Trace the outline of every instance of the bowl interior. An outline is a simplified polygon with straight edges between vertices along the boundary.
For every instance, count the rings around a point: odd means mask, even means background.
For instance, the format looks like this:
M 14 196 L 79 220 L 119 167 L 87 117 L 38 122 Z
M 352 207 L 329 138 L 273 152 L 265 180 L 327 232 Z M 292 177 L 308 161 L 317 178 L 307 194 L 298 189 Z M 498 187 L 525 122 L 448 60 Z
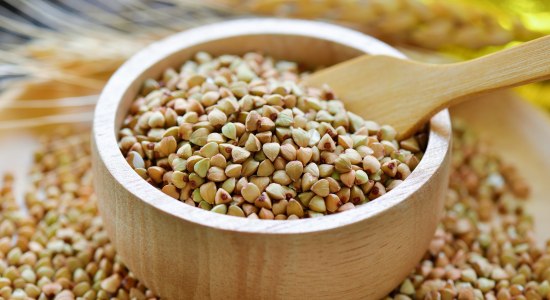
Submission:
M 305 21 L 275 20 L 268 20 L 249 21 L 251 20 L 229 22 L 202 27 L 178 34 L 159 42 L 153 44 L 136 55 L 123 65 L 113 76 L 104 90 L 98 103 L 94 124 L 94 133 L 98 151 L 104 162 L 107 156 L 110 162 L 106 167 L 121 184 L 128 186 L 141 182 L 140 187 L 129 191 L 142 200 L 167 213 L 189 221 L 226 230 L 277 234 L 300 233 L 327 230 L 353 223 L 377 214 L 407 198 L 409 194 L 428 180 L 443 161 L 449 143 L 450 123 L 448 114 L 446 110 L 436 115 L 431 121 L 430 139 L 424 158 L 410 176 L 400 185 L 392 191 L 373 201 L 359 206 L 352 210 L 320 218 L 304 219 L 288 222 L 264 220 L 252 220 L 222 215 L 215 215 L 216 221 L 212 223 L 212 213 L 186 205 L 167 196 L 139 177 L 129 166 L 117 147 L 117 133 L 130 105 L 138 93 L 144 80 L 148 78 L 157 78 L 169 67 L 178 68 L 198 51 L 206 51 L 214 55 L 229 54 L 242 54 L 252 51 L 258 51 L 275 58 L 295 61 L 305 68 L 312 69 L 322 66 L 328 66 L 366 53 L 373 54 L 382 54 L 400 57 L 405 57 L 393 48 L 377 40 L 363 34 L 337 26 L 322 23 Z M 360 115 L 362 111 L 353 111 Z M 428 163 L 425 157 L 430 157 Z

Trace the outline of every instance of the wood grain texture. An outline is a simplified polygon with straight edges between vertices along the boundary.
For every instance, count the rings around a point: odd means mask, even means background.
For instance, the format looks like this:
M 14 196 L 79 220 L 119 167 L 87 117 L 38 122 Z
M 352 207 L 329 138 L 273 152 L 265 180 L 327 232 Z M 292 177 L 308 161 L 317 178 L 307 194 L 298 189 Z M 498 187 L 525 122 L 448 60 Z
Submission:
M 394 57 L 365 55 L 314 73 L 307 80 L 310 84 L 318 86 L 328 83 L 338 95 L 350 103 L 354 102 L 361 103 L 367 108 L 366 116 L 383 124 L 392 124 L 400 134 L 400 138 L 409 137 L 438 111 L 482 93 L 543 80 L 550 79 L 550 35 L 524 44 L 469 61 L 450 64 L 430 64 L 400 59 Z
M 425 156 L 415 170 L 400 186 L 378 199 L 349 211 L 320 218 L 291 221 L 254 220 L 214 214 L 176 201 L 147 183 L 132 170 L 118 149 L 116 133 L 129 106 L 145 78 L 158 76 L 167 66 L 177 66 L 200 50 L 218 54 L 226 53 L 241 54 L 255 49 L 275 57 L 297 61 L 311 67 L 334 64 L 365 53 L 403 56 L 389 46 L 356 32 L 331 25 L 304 21 L 266 20 L 251 19 L 212 25 L 184 32 L 146 48 L 123 65 L 110 80 L 98 102 L 93 129 L 93 159 L 100 210 L 108 233 L 125 263 L 153 291 L 168 299 L 299 299 L 378 299 L 400 283 L 422 256 L 433 234 L 441 212 L 448 179 L 450 156 L 450 122 L 447 110 L 437 114 L 431 121 L 430 141 Z M 359 103 L 350 103 L 347 108 L 363 116 L 366 108 Z

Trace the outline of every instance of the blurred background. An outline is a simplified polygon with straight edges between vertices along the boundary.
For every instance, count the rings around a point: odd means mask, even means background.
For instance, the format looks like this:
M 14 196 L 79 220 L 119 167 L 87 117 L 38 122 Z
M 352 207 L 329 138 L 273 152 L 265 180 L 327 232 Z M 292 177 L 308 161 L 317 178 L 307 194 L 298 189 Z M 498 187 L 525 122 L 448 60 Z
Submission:
M 88 123 L 91 119 L 94 103 L 105 82 L 116 68 L 131 55 L 153 41 L 168 35 L 194 26 L 226 19 L 256 16 L 271 16 L 322 20 L 346 25 L 377 37 L 397 47 L 414 59 L 436 62 L 444 62 L 469 59 L 550 33 L 550 0 L 370 0 L 305 0 L 299 1 L 277 0 L 226 0 L 222 1 L 152 0 L 2 0 L 0 6 L 0 132 L 23 128 L 43 130 L 51 125 Z M 516 90 L 523 98 L 550 112 L 550 83 L 527 85 Z

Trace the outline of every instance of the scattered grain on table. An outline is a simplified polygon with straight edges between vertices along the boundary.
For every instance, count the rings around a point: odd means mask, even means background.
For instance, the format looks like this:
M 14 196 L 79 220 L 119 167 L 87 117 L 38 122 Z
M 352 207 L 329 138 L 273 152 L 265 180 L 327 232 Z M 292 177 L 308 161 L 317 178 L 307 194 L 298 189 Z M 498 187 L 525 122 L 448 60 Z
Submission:
M 0 298 L 8 299 L 157 299 L 124 265 L 109 240 L 98 215 L 90 165 L 89 133 L 43 138 L 41 149 L 35 153 L 35 163 L 27 177 L 17 179 L 30 181 L 24 197 L 25 211 L 18 203 L 13 191 L 14 179 L 9 173 L 3 176 L 0 191 Z M 490 148 L 476 137 L 464 124 L 455 123 L 453 165 L 444 216 L 424 258 L 406 280 L 392 292 L 388 299 L 550 299 L 550 241 L 545 248 L 538 247 L 534 238 L 532 217 L 523 208 L 528 191 L 525 181 L 519 177 L 515 167 L 500 160 L 497 149 Z M 298 216 L 301 207 L 294 199 L 287 204 Z

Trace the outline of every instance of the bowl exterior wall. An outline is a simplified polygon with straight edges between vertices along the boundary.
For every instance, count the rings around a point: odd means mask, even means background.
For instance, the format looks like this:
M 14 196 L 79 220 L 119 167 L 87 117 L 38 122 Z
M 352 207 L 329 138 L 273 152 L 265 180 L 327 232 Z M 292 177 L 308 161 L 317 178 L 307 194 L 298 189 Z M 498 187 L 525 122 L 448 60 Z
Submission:
M 134 197 L 112 177 L 103 164 L 96 159 L 95 168 L 96 184 L 100 210 L 108 233 L 122 259 L 137 276 L 143 280 L 147 286 L 167 299 L 299 299 L 379 299 L 393 289 L 414 267 L 424 253 L 431 239 L 439 218 L 445 195 L 449 167 L 440 168 L 435 175 L 441 179 L 429 182 L 402 203 L 364 221 L 332 230 L 306 234 L 277 235 L 230 232 L 202 226 L 176 218 L 156 209 Z

